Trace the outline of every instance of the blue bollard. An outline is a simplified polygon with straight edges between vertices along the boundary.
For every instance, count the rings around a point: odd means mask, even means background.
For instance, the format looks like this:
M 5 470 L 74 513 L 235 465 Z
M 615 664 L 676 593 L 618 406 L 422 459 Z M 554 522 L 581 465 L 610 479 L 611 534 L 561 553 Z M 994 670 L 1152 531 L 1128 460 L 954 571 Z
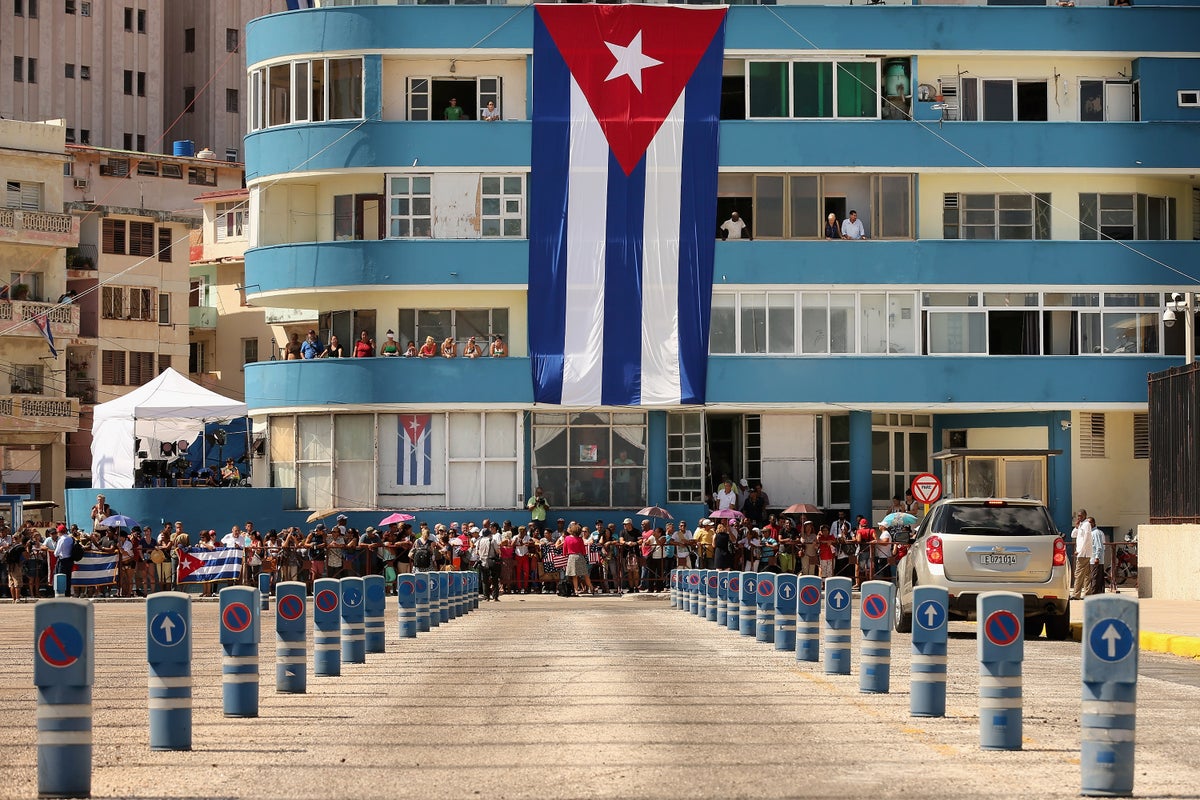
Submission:
M 727 570 L 718 571 L 717 606 L 716 622 L 718 627 L 726 628 L 728 623 L 728 599 L 729 581 L 731 572 Z
M 729 571 L 728 576 L 727 603 L 727 630 L 737 632 L 739 627 L 742 573 L 737 571 Z
M 271 575 L 267 572 L 261 572 L 258 576 L 257 582 L 261 600 L 261 611 L 268 611 L 270 607 L 271 587 L 270 589 L 271 579 Z
M 431 631 L 431 603 L 430 599 L 431 583 L 428 573 L 418 572 L 413 574 L 414 588 L 416 601 L 417 621 L 418 632 L 422 633 Z
M 62 598 L 67 596 L 67 575 L 60 573 L 56 573 L 54 576 L 53 586 L 54 596 L 57 598 Z
M 458 617 L 459 589 L 461 581 L 461 573 L 456 571 L 452 571 L 447 574 L 448 587 L 447 588 L 447 621 L 452 621 Z
M 795 650 L 797 607 L 797 576 L 790 574 L 781 574 L 776 577 L 775 598 L 775 627 L 774 640 L 775 650 L 791 652 Z
M 449 614 L 449 573 L 445 572 L 440 572 L 435 574 L 438 584 L 438 600 L 439 620 L 441 624 L 445 624 L 450 621 Z
M 918 586 L 913 589 L 912 649 L 911 664 L 910 715 L 916 717 L 945 717 L 947 672 L 948 606 L 948 592 L 944 587 Z
M 364 621 L 365 647 L 366 653 L 384 653 L 386 648 L 385 639 L 385 621 L 386 599 L 385 579 L 380 575 L 367 575 L 362 578 L 364 589 Z
M 39 601 L 34 608 L 34 684 L 37 688 L 37 760 L 39 796 L 70 797 L 90 796 L 93 753 L 92 740 L 92 688 L 94 684 L 94 608 L 88 601 L 63 598 Z
M 678 608 L 678 587 L 679 569 L 672 569 L 669 574 L 669 588 L 670 586 L 669 598 L 670 608 Z
M 1139 658 L 1139 607 L 1136 600 L 1114 595 L 1093 595 L 1084 601 L 1082 680 L 1081 794 L 1085 796 L 1132 796 L 1134 781 L 1137 671 Z
M 225 717 L 257 717 L 259 705 L 259 655 L 260 619 L 258 589 L 242 586 L 231 586 L 221 590 L 219 594 L 220 620 L 220 642 L 223 648 L 222 671 L 223 693 L 223 709 Z
M 706 604 L 705 611 L 705 619 L 714 623 L 717 619 L 719 592 L 719 572 L 716 570 L 707 570 L 705 585 Z
M 341 675 L 340 636 L 341 615 L 340 587 L 338 579 L 323 578 L 315 581 L 313 585 L 314 659 L 314 675 L 321 677 L 335 677 Z
M 431 629 L 439 627 L 442 621 L 441 617 L 442 603 L 440 573 L 434 572 L 425 573 L 428 579 L 429 585 L 429 622 Z
M 695 615 L 699 614 L 701 576 L 701 570 L 690 570 L 688 578 L 688 595 L 686 609 L 689 613 Z
M 742 572 L 741 577 L 741 584 L 739 618 L 739 634 L 743 636 L 755 636 L 757 605 L 757 574 L 753 572 Z
M 277 582 L 276 589 L 276 692 L 302 694 L 306 692 L 307 649 L 307 615 L 305 582 Z
M 774 643 L 775 609 L 775 587 L 776 575 L 772 573 L 757 573 L 756 619 L 756 641 L 766 643 Z
M 340 580 L 341 620 L 340 639 L 342 663 L 365 663 L 364 598 L 363 579 L 359 577 L 345 577 Z
M 892 613 L 895 587 L 890 581 L 869 581 L 862 584 L 860 603 L 860 693 L 888 693 L 890 688 L 891 636 L 893 620 Z
M 850 626 L 851 628 L 852 580 L 846 577 L 827 578 L 825 584 L 826 594 L 825 605 L 824 638 L 825 648 L 823 666 L 825 674 L 834 674 L 849 675 L 851 670 L 850 647 L 851 641 Z
M 460 617 L 466 615 L 467 596 L 467 592 L 469 584 L 469 572 L 463 571 L 458 573 L 458 588 L 456 598 L 457 616 Z
M 817 662 L 820 658 L 820 627 L 822 588 L 822 579 L 816 576 L 806 575 L 797 577 L 797 611 L 796 658 L 798 662 Z
M 1018 750 L 1022 749 L 1023 715 L 1022 677 L 1023 657 L 1024 601 L 1021 595 L 1009 592 L 989 592 L 978 595 L 977 602 L 978 631 L 977 638 L 980 666 L 979 691 L 980 745 L 984 750 Z
M 698 602 L 696 614 L 702 619 L 707 620 L 708 616 L 708 575 L 711 570 L 703 569 L 699 571 L 699 583 L 697 587 L 697 596 Z
M 415 576 L 411 574 L 402 574 L 397 577 L 397 588 L 399 635 L 400 639 L 416 638 L 418 630 L 417 621 L 416 584 Z
M 181 592 L 161 592 L 150 595 L 146 600 L 147 656 L 149 675 L 149 742 L 151 750 L 188 751 L 192 749 L 192 681 L 191 596 Z

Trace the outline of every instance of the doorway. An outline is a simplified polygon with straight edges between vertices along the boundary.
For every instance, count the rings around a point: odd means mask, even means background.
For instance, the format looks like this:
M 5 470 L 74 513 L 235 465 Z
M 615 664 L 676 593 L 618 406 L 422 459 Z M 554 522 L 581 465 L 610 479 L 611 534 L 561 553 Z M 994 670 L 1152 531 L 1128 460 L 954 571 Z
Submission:
M 354 198 L 355 208 L 355 240 L 382 240 L 385 229 L 384 211 L 385 207 L 382 195 L 374 194 L 356 194 Z
M 824 213 L 822 219 L 822 231 L 830 213 L 835 215 L 839 225 L 846 219 L 847 211 L 847 199 L 843 196 L 826 196 L 824 199 Z
M 440 78 L 432 80 L 431 116 L 432 120 L 445 120 L 444 114 L 451 98 L 457 99 L 457 105 L 463 109 L 463 120 L 478 120 L 477 89 L 477 83 L 474 78 L 466 79 L 448 79 Z

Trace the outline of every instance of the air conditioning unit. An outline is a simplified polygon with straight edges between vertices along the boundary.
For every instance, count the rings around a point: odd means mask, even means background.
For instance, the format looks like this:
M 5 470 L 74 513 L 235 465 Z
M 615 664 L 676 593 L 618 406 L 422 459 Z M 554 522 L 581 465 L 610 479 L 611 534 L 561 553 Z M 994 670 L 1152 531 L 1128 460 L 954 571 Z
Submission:
M 90 183 L 88 179 L 76 177 L 73 182 L 75 189 L 85 192 L 89 190 Z

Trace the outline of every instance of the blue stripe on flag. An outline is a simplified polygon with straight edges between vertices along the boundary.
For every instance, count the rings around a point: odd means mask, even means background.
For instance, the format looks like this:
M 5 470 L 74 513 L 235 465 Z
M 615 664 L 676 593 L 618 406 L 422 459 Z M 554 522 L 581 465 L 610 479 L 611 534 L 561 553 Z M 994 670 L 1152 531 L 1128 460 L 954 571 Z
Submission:
M 602 355 L 603 363 L 601 401 L 603 405 L 637 405 L 640 400 L 641 356 L 642 279 L 646 177 L 646 159 L 644 155 L 630 175 L 626 176 L 615 156 L 610 153 L 609 164 L 604 303 L 605 307 Z
M 682 404 L 703 404 L 706 396 L 706 377 L 714 262 L 714 227 L 716 223 L 717 172 L 708 166 L 716 162 L 719 137 L 720 92 L 711 88 L 720 85 L 724 51 L 724 21 L 694 73 L 685 97 L 685 117 L 690 123 L 684 129 L 680 235 L 679 310 L 680 386 Z M 694 268 L 684 268 L 688 264 L 695 264 Z
M 560 405 L 562 396 L 566 321 L 565 315 L 566 293 L 568 176 L 569 170 L 571 76 L 566 64 L 540 16 L 534 14 L 534 48 L 537 55 L 533 79 L 533 90 L 538 119 L 532 130 L 530 205 L 530 271 L 528 285 L 528 338 L 535 402 Z
M 423 436 L 424 440 L 422 463 L 423 477 L 421 481 L 422 485 L 431 485 L 432 473 L 432 433 L 431 428 L 432 424 L 432 420 L 426 426 Z
M 419 483 L 417 468 L 417 453 L 416 442 L 406 430 L 405 437 L 405 445 L 408 457 L 408 475 L 406 483 L 410 485 L 415 485 Z
M 116 583 L 117 577 L 117 554 L 89 554 L 74 565 L 72 580 L 73 586 L 102 586 Z

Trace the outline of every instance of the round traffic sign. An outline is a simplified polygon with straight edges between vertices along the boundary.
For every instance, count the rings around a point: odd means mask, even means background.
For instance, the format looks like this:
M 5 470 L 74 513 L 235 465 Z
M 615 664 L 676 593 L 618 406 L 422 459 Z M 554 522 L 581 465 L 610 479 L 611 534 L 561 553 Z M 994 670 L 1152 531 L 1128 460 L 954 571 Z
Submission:
M 795 592 L 795 587 L 789 583 L 786 583 L 779 588 L 780 595 L 786 600 L 791 600 Z
M 984 630 L 987 639 L 993 644 L 999 646 L 1009 646 L 1021 636 L 1021 620 L 1011 612 L 1003 609 L 993 612 L 985 619 Z
M 399 582 L 397 591 L 399 595 L 407 597 L 414 593 L 414 582 L 406 580 Z
M 304 599 L 297 595 L 285 595 L 277 602 L 277 613 L 284 619 L 290 621 L 294 621 L 300 618 L 304 612 Z
M 712 574 L 707 577 L 707 584 L 708 588 L 712 589 L 716 589 L 718 585 L 718 580 L 716 575 Z
M 1094 654 L 1102 660 L 1108 662 L 1116 662 L 1124 659 L 1132 652 L 1135 638 L 1130 628 L 1123 620 L 1116 618 L 1105 618 L 1098 621 L 1092 626 L 1089 638 L 1089 645 Z
M 66 668 L 75 664 L 83 653 L 84 640 L 81 631 L 66 622 L 57 622 L 49 625 L 42 631 L 37 640 L 38 655 L 50 666 L 58 668 Z
M 932 504 L 940 498 L 942 491 L 941 481 L 931 473 L 922 473 L 914 478 L 910 487 L 914 499 L 925 504 Z
M 736 575 L 731 575 L 729 579 L 728 588 L 730 592 L 736 593 L 740 591 L 740 578 Z
M 177 645 L 186 638 L 187 630 L 187 625 L 182 614 L 176 611 L 166 611 L 155 615 L 150 624 L 150 635 L 153 641 L 162 647 L 171 647 Z
M 361 604 L 362 600 L 362 594 L 360 590 L 356 588 L 345 588 L 342 594 L 342 601 L 347 607 L 354 608 Z
M 763 597 L 770 597 L 774 592 L 774 585 L 772 581 L 759 581 L 757 587 L 758 594 Z
M 693 586 L 697 586 L 700 581 L 700 576 L 694 573 L 689 576 L 689 583 Z
M 850 599 L 849 593 L 842 589 L 836 589 L 828 593 L 828 605 L 835 610 L 841 610 L 848 607 Z
M 813 606 L 818 604 L 820 600 L 820 591 L 817 587 L 810 585 L 806 585 L 801 589 L 799 597 L 801 602 L 805 605 L 809 606 Z
M 919 626 L 926 630 L 936 630 L 942 627 L 946 621 L 946 610 L 943 604 L 934 600 L 926 600 L 918 606 L 913 615 Z
M 332 612 L 336 610 L 339 602 L 337 593 L 329 589 L 321 589 L 314 598 L 316 607 L 323 612 Z
M 871 594 L 862 600 L 862 613 L 871 619 L 879 619 L 885 616 L 888 610 L 886 598 L 879 594 Z
M 372 582 L 370 586 L 367 589 L 367 599 L 375 603 L 383 601 L 385 597 L 385 590 L 383 585 L 377 582 Z
M 252 612 L 246 604 L 239 602 L 232 602 L 222 612 L 222 622 L 225 628 L 234 633 L 244 632 L 250 625 L 252 621 Z
M 418 575 L 414 581 L 416 591 L 423 595 L 427 594 L 429 586 L 428 581 L 425 577 Z
M 743 584 L 743 594 L 749 598 L 754 596 L 757 591 L 757 585 L 755 579 L 747 579 Z

